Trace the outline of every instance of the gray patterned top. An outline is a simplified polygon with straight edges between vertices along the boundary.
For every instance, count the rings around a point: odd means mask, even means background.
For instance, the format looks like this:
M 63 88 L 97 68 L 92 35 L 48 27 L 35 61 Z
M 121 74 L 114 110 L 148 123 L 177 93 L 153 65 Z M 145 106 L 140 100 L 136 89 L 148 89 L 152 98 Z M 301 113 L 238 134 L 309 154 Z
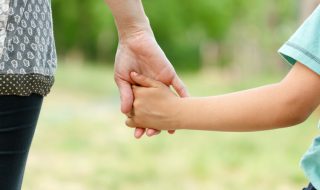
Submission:
M 56 68 L 56 55 L 53 32 L 52 25 L 51 4 L 51 0 L 0 0 L 0 95 L 19 95 L 26 96 L 35 93 L 47 96 L 54 81 L 54 75 Z
M 9 9 L 9 0 L 0 0 L 0 32 L 0 58 L 1 56 L 3 51 L 5 39 L 6 37 L 6 32 L 5 27 L 8 19 Z

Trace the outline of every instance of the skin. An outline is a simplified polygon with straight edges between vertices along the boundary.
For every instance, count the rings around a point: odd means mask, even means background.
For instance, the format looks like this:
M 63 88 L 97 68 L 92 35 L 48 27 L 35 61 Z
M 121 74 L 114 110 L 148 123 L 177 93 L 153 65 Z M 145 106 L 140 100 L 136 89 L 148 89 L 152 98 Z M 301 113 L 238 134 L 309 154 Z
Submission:
M 297 62 L 283 80 L 277 83 L 255 88 L 223 95 L 197 98 L 178 98 L 166 85 L 142 75 L 135 73 L 131 73 L 131 79 L 141 86 L 134 86 L 133 90 L 135 98 L 134 105 L 134 115 L 125 122 L 130 127 L 137 127 L 152 128 L 160 130 L 170 130 L 187 129 L 198 130 L 221 131 L 253 131 L 266 130 L 287 127 L 295 125 L 305 121 L 312 112 L 316 109 L 320 102 L 320 76 L 302 64 Z
M 115 73 L 114 78 L 120 92 L 121 102 L 121 111 L 129 117 L 131 112 L 134 98 L 131 86 L 136 83 L 130 78 L 130 73 L 134 71 L 142 74 L 155 80 L 159 81 L 168 86 L 172 85 L 178 94 L 182 97 L 187 97 L 188 95 L 186 88 L 177 75 L 173 67 L 156 41 L 147 17 L 144 12 L 141 0 L 105 0 L 114 17 L 118 32 L 119 38 L 119 42 L 115 60 Z M 145 128 L 141 128 L 137 125 L 135 132 L 135 137 L 140 138 L 145 132 Z M 151 128 L 147 130 L 147 135 L 150 136 L 161 133 L 159 131 Z M 175 131 L 169 131 L 169 133 L 173 133 Z

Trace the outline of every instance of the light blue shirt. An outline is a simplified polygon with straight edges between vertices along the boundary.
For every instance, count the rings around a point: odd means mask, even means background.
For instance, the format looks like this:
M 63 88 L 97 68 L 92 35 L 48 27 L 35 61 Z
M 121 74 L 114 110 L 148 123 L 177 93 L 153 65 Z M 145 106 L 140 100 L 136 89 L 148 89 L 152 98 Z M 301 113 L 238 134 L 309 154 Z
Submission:
M 292 65 L 298 62 L 302 63 L 316 73 L 320 74 L 320 5 L 316 9 L 295 33 L 291 37 L 278 51 L 283 58 L 290 64 Z M 301 166 L 305 173 L 307 177 L 316 189 L 320 190 L 320 137 L 317 137 L 307 152 L 306 152 L 301 161 Z

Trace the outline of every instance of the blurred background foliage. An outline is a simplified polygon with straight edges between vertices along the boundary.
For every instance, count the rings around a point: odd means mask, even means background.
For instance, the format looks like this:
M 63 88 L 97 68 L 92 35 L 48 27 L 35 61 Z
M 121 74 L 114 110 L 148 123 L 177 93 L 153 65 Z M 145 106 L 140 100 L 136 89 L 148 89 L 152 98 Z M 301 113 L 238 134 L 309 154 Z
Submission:
M 261 64 L 263 69 L 265 64 L 274 61 L 271 56 L 271 60 L 262 58 L 274 54 L 276 50 L 296 25 L 300 13 L 298 0 L 272 0 L 268 1 L 258 0 L 187 0 L 183 1 L 173 0 L 144 0 L 145 9 L 150 20 L 156 37 L 159 43 L 177 69 L 194 70 L 208 65 L 223 66 L 237 65 L 238 55 L 243 55 L 247 60 L 256 65 Z M 117 45 L 117 34 L 111 13 L 107 9 L 103 0 L 77 1 L 79 0 L 54 0 L 52 3 L 56 42 L 61 58 L 70 57 L 82 60 L 88 60 L 92 63 L 104 62 L 112 64 Z M 253 53 L 259 57 L 254 58 Z
M 177 131 L 175 135 L 170 136 L 164 132 L 157 137 L 151 138 L 134 139 L 132 130 L 125 127 L 125 118 L 119 110 L 120 104 L 118 89 L 113 81 L 113 60 L 117 45 L 117 34 L 112 16 L 102 0 L 52 0 L 56 43 L 59 56 L 59 64 L 54 87 L 51 93 L 45 100 L 28 161 L 23 190 L 55 190 L 59 189 L 74 190 L 242 190 L 287 190 L 300 189 L 308 183 L 299 166 L 299 160 L 319 131 L 316 126 L 320 113 L 319 109 L 304 123 L 296 127 L 277 130 L 251 133 L 231 133 L 192 131 Z M 237 91 L 280 81 L 289 69 L 288 65 L 282 63 L 276 51 L 289 37 L 319 1 L 314 0 L 148 0 L 142 0 L 158 41 L 170 59 L 193 96 L 207 96 Z

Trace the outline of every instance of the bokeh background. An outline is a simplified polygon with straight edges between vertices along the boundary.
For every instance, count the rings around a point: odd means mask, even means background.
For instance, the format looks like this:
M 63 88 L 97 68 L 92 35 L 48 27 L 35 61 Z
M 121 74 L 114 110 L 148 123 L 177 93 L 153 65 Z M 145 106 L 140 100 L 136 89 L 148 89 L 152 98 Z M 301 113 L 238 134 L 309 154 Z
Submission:
M 56 44 L 59 55 L 59 66 L 54 87 L 51 94 L 46 98 L 35 135 L 27 166 L 23 190 L 55 190 L 59 189 L 72 190 L 234 190 L 286 190 L 301 189 L 307 182 L 299 166 L 299 160 L 319 131 L 316 127 L 320 112 L 316 111 L 306 122 L 296 127 L 271 131 L 244 133 L 232 133 L 189 131 L 179 131 L 174 135 L 162 134 L 153 138 L 134 139 L 132 130 L 124 126 L 125 117 L 120 113 L 119 93 L 113 80 L 113 60 L 117 45 L 117 34 L 112 16 L 103 0 L 80 1 L 76 0 L 52 0 Z M 254 87 L 278 81 L 288 72 L 289 66 L 282 62 L 276 52 L 320 1 L 312 0 L 196 0 L 143 0 L 145 9 L 154 30 L 155 36 L 193 96 L 205 96 L 221 94 Z

